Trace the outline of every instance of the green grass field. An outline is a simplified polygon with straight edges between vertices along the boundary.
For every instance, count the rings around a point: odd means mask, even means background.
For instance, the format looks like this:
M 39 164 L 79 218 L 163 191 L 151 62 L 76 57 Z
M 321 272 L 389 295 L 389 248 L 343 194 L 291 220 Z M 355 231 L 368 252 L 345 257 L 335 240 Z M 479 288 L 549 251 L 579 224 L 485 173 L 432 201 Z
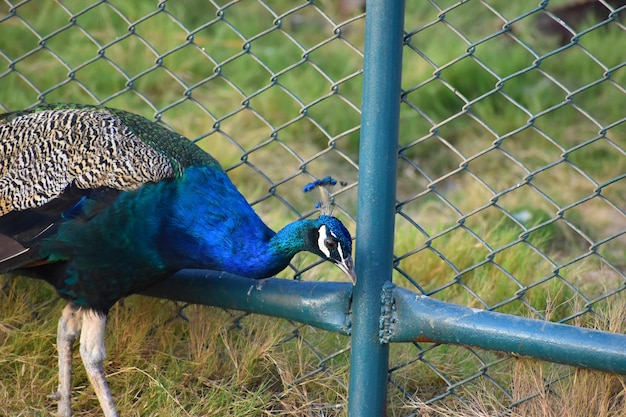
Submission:
M 626 208 L 626 99 L 625 32 L 616 23 L 581 35 L 579 45 L 560 50 L 556 39 L 537 32 L 531 12 L 535 4 L 495 0 L 487 3 L 512 24 L 513 36 L 501 32 L 504 22 L 482 2 L 472 1 L 446 11 L 442 22 L 432 2 L 408 2 L 406 14 L 398 175 L 394 283 L 452 303 L 621 332 L 625 332 Z M 296 4 L 286 0 L 259 2 L 166 2 L 161 10 L 155 2 L 109 2 L 89 7 L 81 0 L 0 5 L 0 110 L 24 109 L 40 100 L 105 104 L 156 118 L 193 140 L 216 157 L 265 221 L 275 229 L 313 211 L 313 200 L 303 197 L 300 190 L 312 177 L 335 176 L 348 184 L 335 196 L 338 216 L 355 232 L 364 20 L 354 10 L 346 14 L 332 1 L 319 1 L 288 14 Z M 134 296 L 113 307 L 107 327 L 107 374 L 121 416 L 346 416 L 350 338 L 271 318 Z M 391 346 L 389 416 L 494 415 L 519 400 L 512 416 L 625 416 L 624 378 L 463 347 L 401 344 Z M 46 396 L 57 388 L 55 327 L 63 304 L 49 287 L 35 280 L 3 277 L 0 295 L 0 416 L 49 416 L 56 407 Z M 310 280 L 344 279 L 331 265 L 309 268 L 315 257 L 300 254 L 280 277 Z M 101 415 L 77 354 L 75 368 L 74 410 L 78 416 Z M 443 9 L 455 5 L 455 1 L 438 1 Z

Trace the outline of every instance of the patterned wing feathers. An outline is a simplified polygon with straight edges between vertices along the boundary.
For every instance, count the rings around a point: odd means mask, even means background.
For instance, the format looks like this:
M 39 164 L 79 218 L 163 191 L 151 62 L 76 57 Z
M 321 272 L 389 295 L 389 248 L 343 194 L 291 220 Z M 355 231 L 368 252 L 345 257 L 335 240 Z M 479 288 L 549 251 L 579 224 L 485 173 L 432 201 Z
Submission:
M 185 138 L 140 116 L 122 111 L 96 107 L 81 106 L 61 107 L 57 105 L 43 105 L 30 112 L 17 112 L 0 116 L 0 216 L 15 210 L 22 210 L 42 206 L 58 196 L 71 184 L 83 189 L 106 187 L 122 190 L 134 189 L 147 182 L 154 182 L 180 175 L 183 167 L 197 164 L 214 165 L 216 169 L 221 169 L 214 159 Z

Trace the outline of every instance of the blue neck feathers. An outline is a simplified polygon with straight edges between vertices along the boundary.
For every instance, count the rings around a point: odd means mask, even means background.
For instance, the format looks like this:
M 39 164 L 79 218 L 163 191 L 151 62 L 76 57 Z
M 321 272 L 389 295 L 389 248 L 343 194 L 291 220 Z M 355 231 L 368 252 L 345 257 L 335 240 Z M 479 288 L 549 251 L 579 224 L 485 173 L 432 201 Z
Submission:
M 181 268 L 193 266 L 226 271 L 251 278 L 261 278 L 273 276 L 285 268 L 296 253 L 309 249 L 309 245 L 313 243 L 309 237 L 311 230 L 316 229 L 316 220 L 301 220 L 288 225 L 276 234 L 260 218 L 230 181 L 224 172 L 205 167 L 187 168 L 183 177 L 170 184 L 176 189 L 174 198 L 169 203 L 169 211 L 164 217 L 162 212 L 158 213 L 159 218 L 166 223 L 160 238 L 160 247 L 167 264 L 175 264 Z M 168 195 L 160 192 L 156 195 Z
M 212 167 L 201 166 L 186 169 L 182 177 L 146 185 L 134 191 L 122 192 L 117 200 L 92 217 L 89 212 L 94 205 L 85 204 L 87 220 L 81 218 L 65 222 L 60 226 L 57 238 L 42 242 L 42 255 L 52 260 L 69 260 L 69 275 L 98 274 L 104 276 L 123 270 L 128 280 L 151 282 L 155 277 L 189 267 L 199 267 L 225 271 L 253 278 L 262 278 L 272 276 L 284 269 L 297 252 L 312 249 L 311 233 L 316 227 L 316 220 L 300 220 L 275 233 L 263 222 L 223 172 Z
M 327 260 L 331 260 L 349 273 L 352 269 L 350 234 L 336 218 L 322 216 L 314 220 L 300 220 L 288 225 L 276 233 L 266 226 L 222 170 L 206 166 L 186 168 L 181 177 L 143 186 L 133 191 L 122 192 L 113 203 L 105 206 L 91 199 L 80 203 L 74 209 L 76 216 L 61 223 L 56 236 L 41 240 L 40 256 L 51 261 L 66 261 L 52 280 L 59 293 L 80 305 L 87 305 L 105 312 L 120 297 L 151 285 L 180 269 L 197 267 L 228 272 L 252 278 L 272 277 L 285 268 L 295 254 L 301 251 L 310 251 Z

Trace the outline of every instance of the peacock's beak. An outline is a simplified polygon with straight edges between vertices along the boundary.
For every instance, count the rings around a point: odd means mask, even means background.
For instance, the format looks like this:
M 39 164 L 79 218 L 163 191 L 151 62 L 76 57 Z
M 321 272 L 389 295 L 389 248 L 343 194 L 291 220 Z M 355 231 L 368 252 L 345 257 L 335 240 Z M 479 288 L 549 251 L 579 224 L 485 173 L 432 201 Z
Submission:
M 348 257 L 344 259 L 340 262 L 336 263 L 337 267 L 340 269 L 349 276 L 351 280 L 353 285 L 356 285 L 356 274 L 354 268 L 354 264 L 352 259 L 350 255 Z

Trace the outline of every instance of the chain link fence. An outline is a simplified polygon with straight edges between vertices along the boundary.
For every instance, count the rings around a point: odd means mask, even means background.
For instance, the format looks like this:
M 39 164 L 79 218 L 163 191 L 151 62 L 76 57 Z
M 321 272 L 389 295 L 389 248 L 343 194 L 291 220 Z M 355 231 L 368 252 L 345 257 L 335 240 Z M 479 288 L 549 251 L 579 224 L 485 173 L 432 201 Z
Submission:
M 624 303 L 626 283 L 626 82 L 624 1 L 529 2 L 432 0 L 406 3 L 400 126 L 394 277 L 394 284 L 448 302 L 534 318 L 622 331 L 611 312 Z M 235 183 L 273 229 L 314 212 L 314 202 L 302 198 L 301 188 L 312 179 L 331 175 L 343 181 L 335 195 L 336 215 L 354 231 L 355 224 L 365 5 L 360 1 L 173 1 L 145 2 L 5 1 L 0 7 L 0 109 L 15 110 L 41 102 L 80 102 L 124 108 L 158 121 L 196 141 L 222 163 Z M 572 367 L 530 363 L 504 354 L 464 347 L 417 342 L 391 345 L 389 380 L 389 415 L 416 416 L 468 411 L 466 415 L 535 415 L 532 403 L 547 397 L 561 398 L 578 376 Z M 276 328 L 276 354 L 297 350 L 307 352 L 287 375 L 285 361 L 274 356 L 265 411 L 249 415 L 346 415 L 349 339 L 283 320 Z M 281 275 L 286 278 L 334 280 L 337 271 L 303 254 Z M 252 337 L 262 317 L 230 313 L 225 316 L 229 334 Z M 187 306 L 175 315 L 190 322 Z

